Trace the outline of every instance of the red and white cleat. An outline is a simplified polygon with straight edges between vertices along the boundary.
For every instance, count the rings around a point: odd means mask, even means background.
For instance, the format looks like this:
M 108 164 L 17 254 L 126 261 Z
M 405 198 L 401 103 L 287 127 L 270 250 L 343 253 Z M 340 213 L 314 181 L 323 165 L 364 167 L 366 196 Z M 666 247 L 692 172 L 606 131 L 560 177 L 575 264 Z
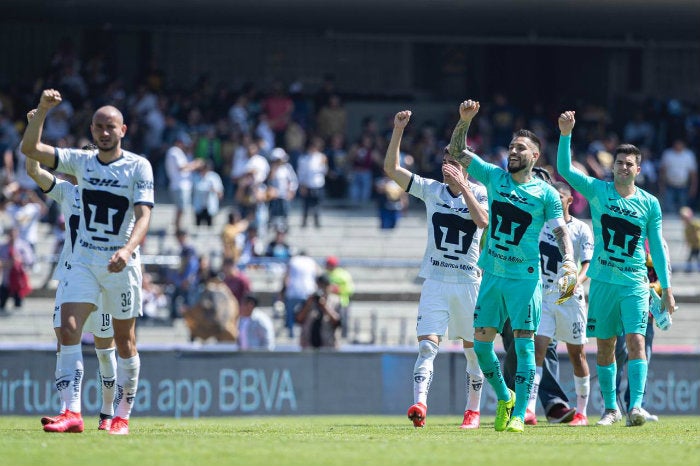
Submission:
M 537 425 L 538 421 L 537 420 L 536 414 L 532 411 L 528 409 L 525 416 L 524 423 L 527 425 Z
M 480 411 L 465 410 L 462 426 L 461 424 L 460 429 L 478 429 L 480 426 Z
M 109 431 L 111 427 L 112 423 L 112 416 L 111 416 L 100 414 L 100 418 L 98 426 L 98 430 Z
M 110 429 L 108 434 L 115 435 L 128 435 L 129 433 L 128 419 L 126 419 L 119 417 L 114 417 L 112 420 Z
M 588 424 L 587 416 L 584 415 L 580 413 L 576 413 L 570 423 L 567 424 L 570 426 L 587 426 Z
M 415 404 L 410 407 L 407 414 L 409 419 L 411 420 L 416 428 L 420 427 L 424 427 L 427 414 L 427 408 L 424 404 L 419 402 Z
M 84 431 L 84 425 L 82 417 L 80 413 L 77 413 L 67 410 L 65 412 L 57 417 L 54 422 L 44 425 L 44 431 L 47 432 L 70 433 L 80 433 Z

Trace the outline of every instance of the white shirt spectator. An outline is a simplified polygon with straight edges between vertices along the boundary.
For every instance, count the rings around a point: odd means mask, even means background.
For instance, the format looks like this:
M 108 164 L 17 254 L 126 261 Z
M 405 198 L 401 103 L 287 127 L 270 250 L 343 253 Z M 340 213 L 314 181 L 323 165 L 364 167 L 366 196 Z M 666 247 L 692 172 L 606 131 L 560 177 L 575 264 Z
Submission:
M 665 171 L 666 182 L 672 187 L 683 188 L 688 186 L 690 174 L 692 172 L 697 172 L 697 164 L 694 153 L 686 147 L 679 151 L 674 148 L 669 148 L 663 152 L 660 165 L 660 168 Z
M 299 184 L 302 186 L 313 189 L 323 188 L 325 184 L 325 176 L 328 170 L 327 159 L 323 153 L 319 152 L 313 152 L 302 155 L 299 160 L 298 173 Z
M 167 174 L 170 181 L 170 190 L 192 190 L 192 173 L 189 171 L 183 171 L 183 167 L 193 160 L 192 158 L 185 153 L 179 146 L 172 146 L 166 153 L 166 159 L 165 161 Z

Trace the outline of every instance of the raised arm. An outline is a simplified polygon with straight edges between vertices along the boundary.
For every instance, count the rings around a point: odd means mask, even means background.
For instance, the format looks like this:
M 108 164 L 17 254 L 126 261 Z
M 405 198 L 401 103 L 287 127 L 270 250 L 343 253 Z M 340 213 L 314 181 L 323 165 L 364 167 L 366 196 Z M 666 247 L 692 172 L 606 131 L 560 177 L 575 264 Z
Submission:
M 557 157 L 557 171 L 572 187 L 586 195 L 586 185 L 589 184 L 589 177 L 572 165 L 571 154 L 571 136 L 575 122 L 575 111 L 565 111 L 560 116 L 558 120 L 559 128 L 561 132 L 558 146 Z
M 451 156 L 457 160 L 467 170 L 471 160 L 471 152 L 465 151 L 467 146 L 466 139 L 471 122 L 480 109 L 480 105 L 479 101 L 467 100 L 460 104 L 459 110 L 460 118 L 453 131 L 450 142 L 450 147 L 449 151 Z
M 578 274 L 578 268 L 574 261 L 573 245 L 567 228 L 563 218 L 557 218 L 549 221 L 556 224 L 552 230 L 561 255 L 563 259 L 558 275 L 558 285 L 560 293 L 560 297 L 555 304 L 560 304 L 572 297 L 579 279 Z
M 408 170 L 400 166 L 399 154 L 401 141 L 404 130 L 410 120 L 412 112 L 408 110 L 398 112 L 395 116 L 393 132 L 387 150 L 384 162 L 384 170 L 388 177 L 395 181 L 403 190 L 406 190 L 413 174 Z
M 459 187 L 461 193 L 467 205 L 472 219 L 479 229 L 488 227 L 488 212 L 479 202 L 472 190 L 469 181 L 464 175 L 464 171 L 459 167 L 445 162 L 442 169 L 446 182 L 450 179 L 454 180 Z
M 27 174 L 35 181 L 42 191 L 47 192 L 52 188 L 55 182 L 55 176 L 46 170 L 42 168 L 39 162 L 30 158 L 26 158 L 25 166 Z M 27 113 L 27 119 L 29 123 L 32 120 L 38 109 L 34 109 Z
M 25 131 L 21 145 L 21 150 L 27 157 L 37 161 L 48 167 L 56 167 L 56 159 L 54 147 L 41 142 L 41 138 L 43 126 L 46 116 L 50 110 L 60 104 L 62 100 L 60 93 L 52 89 L 43 90 L 37 110 L 33 117 L 29 122 Z

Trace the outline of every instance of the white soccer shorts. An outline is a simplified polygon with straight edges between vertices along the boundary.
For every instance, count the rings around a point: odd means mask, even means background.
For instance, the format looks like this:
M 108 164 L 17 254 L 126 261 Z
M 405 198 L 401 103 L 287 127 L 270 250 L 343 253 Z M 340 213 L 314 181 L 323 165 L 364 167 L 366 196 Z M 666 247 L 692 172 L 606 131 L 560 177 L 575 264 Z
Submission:
M 96 311 L 92 312 L 86 321 L 83 328 L 83 333 L 90 333 L 99 338 L 112 338 L 114 334 L 113 328 L 111 323 L 112 319 L 110 314 L 103 312 L 99 304 Z M 60 281 L 56 291 L 56 297 L 53 318 L 53 322 L 54 328 L 61 328 L 61 312 L 60 307 L 63 300 L 63 281 Z
M 63 280 L 64 286 L 63 295 L 58 305 L 62 303 L 91 303 L 101 307 L 100 311 L 110 314 L 114 319 L 123 320 L 134 318 L 142 315 L 142 275 L 140 261 L 134 261 L 134 265 L 127 265 L 123 271 L 116 273 L 112 273 L 107 270 L 107 265 L 87 265 L 74 262 L 70 271 L 64 275 Z
M 554 285 L 549 289 L 544 289 L 543 296 L 541 318 L 539 326 L 537 330 L 537 335 L 543 336 L 572 344 L 581 345 L 587 343 L 586 331 L 587 311 L 582 286 L 577 286 L 573 296 L 568 300 L 562 304 L 558 305 L 554 303 L 559 297 L 559 292 Z
M 441 339 L 447 333 L 452 340 L 460 339 L 473 342 L 474 336 L 473 316 L 480 283 L 449 283 L 426 279 L 423 285 L 418 309 L 417 324 L 417 336 L 436 335 Z

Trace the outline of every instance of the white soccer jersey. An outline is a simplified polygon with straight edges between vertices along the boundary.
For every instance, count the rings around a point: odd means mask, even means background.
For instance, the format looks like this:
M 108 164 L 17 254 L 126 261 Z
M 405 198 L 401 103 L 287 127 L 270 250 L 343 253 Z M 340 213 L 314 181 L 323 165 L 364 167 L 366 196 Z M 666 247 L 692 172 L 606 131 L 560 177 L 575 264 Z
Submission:
M 89 265 L 106 265 L 113 254 L 127 243 L 135 222 L 134 205 L 140 204 L 154 206 L 153 172 L 150 164 L 145 158 L 124 150 L 120 158 L 107 164 L 100 162 L 97 156 L 97 151 L 86 151 L 74 149 L 56 149 L 57 163 L 57 170 L 73 175 L 79 180 L 81 216 L 73 260 Z M 139 255 L 135 252 L 130 260 L 129 265 L 133 264 Z
M 54 184 L 45 194 L 54 200 L 59 204 L 61 213 L 64 218 L 66 231 L 64 243 L 55 269 L 53 274 L 52 279 L 61 281 L 65 271 L 69 269 L 71 257 L 78 231 L 80 216 L 80 210 L 79 191 L 78 187 L 67 181 L 56 178 Z
M 557 282 L 557 275 L 563 259 L 550 225 L 548 221 L 541 230 L 539 247 L 540 251 L 540 259 L 542 280 L 545 286 Z M 566 225 L 573 245 L 574 259 L 576 263 L 590 262 L 593 254 L 593 236 L 590 227 L 584 222 L 572 216 Z
M 472 219 L 467 205 L 461 193 L 455 196 L 450 193 L 446 184 L 413 174 L 407 189 L 408 193 L 424 201 L 428 220 L 428 238 L 425 252 L 419 275 L 423 278 L 452 283 L 464 283 L 480 281 L 481 273 L 476 264 L 479 256 L 479 245 L 483 229 L 478 227 Z M 484 209 L 488 209 L 486 190 L 483 186 L 472 184 L 472 190 L 478 202 Z

